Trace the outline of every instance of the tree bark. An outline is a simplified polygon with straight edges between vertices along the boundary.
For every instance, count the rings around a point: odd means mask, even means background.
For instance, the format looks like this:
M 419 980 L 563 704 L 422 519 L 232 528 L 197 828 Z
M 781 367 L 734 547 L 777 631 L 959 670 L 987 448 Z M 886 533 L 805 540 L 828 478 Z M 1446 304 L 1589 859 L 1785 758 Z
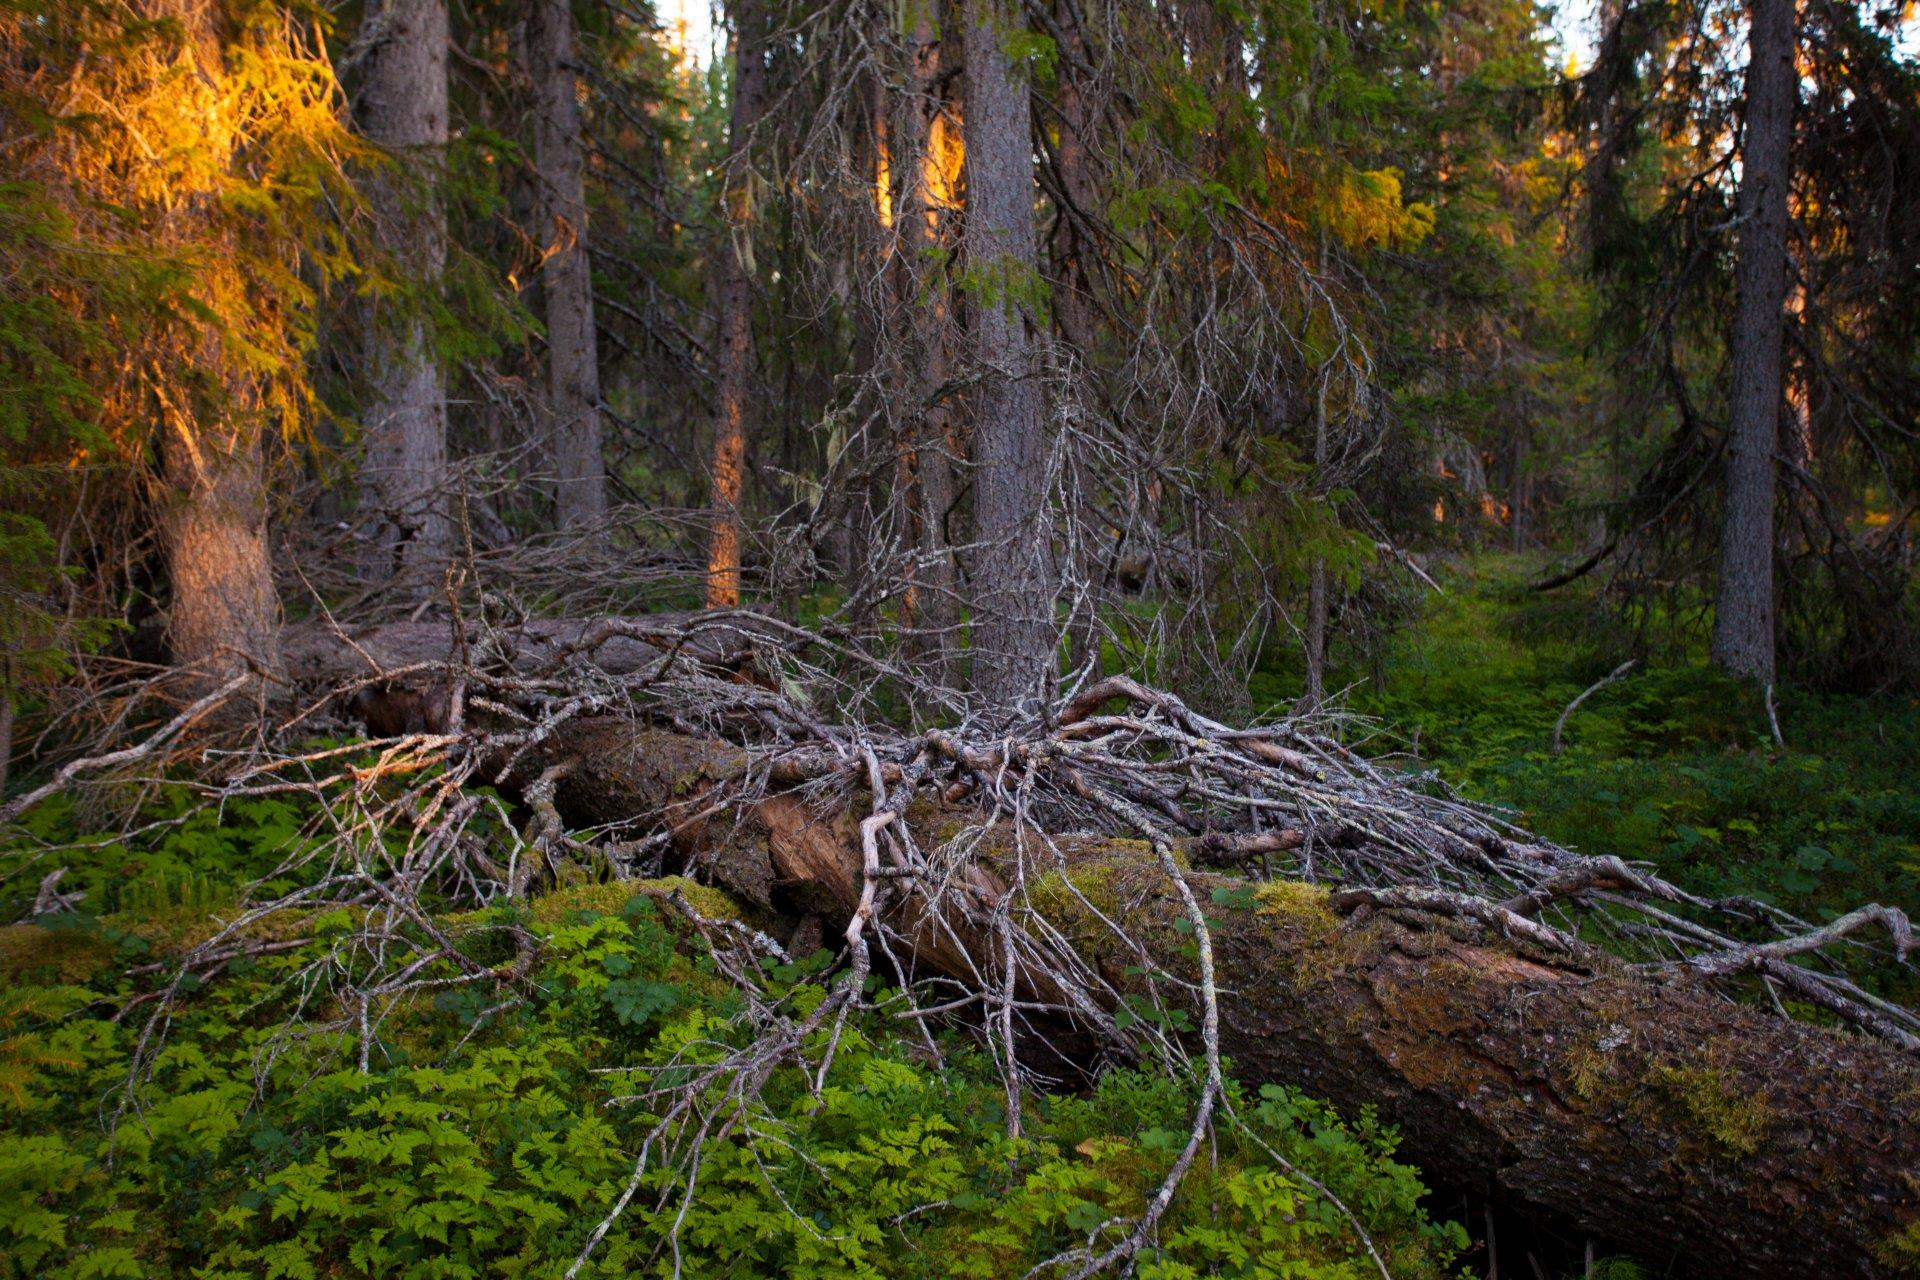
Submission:
M 378 510 L 366 572 L 375 581 L 398 579 L 409 594 L 420 597 L 433 592 L 435 571 L 451 554 L 453 539 L 446 457 L 447 412 L 443 376 L 418 305 L 384 306 L 376 302 L 368 317 L 365 354 L 372 393 L 365 417 L 365 444 L 358 477 L 361 502 Z M 444 0 L 392 0 L 365 19 L 381 26 L 366 53 L 354 107 L 362 133 L 389 153 L 393 167 L 368 183 L 379 247 L 390 256 L 406 284 L 429 294 L 436 292 L 445 261 L 446 232 L 439 188 L 448 134 L 448 17 Z
M 720 255 L 716 293 L 719 330 L 716 407 L 711 486 L 712 526 L 705 597 L 709 607 L 734 607 L 740 600 L 742 527 L 747 429 L 756 365 L 752 326 L 752 294 L 747 239 L 752 233 L 752 189 L 748 150 L 763 104 L 766 77 L 763 14 L 755 0 L 736 0 L 731 6 L 734 73 L 729 131 L 729 157 L 725 196 L 726 236 Z
M 1787 283 L 1787 205 L 1796 86 L 1796 0 L 1749 0 L 1750 44 L 1738 209 L 1740 228 L 1735 275 L 1737 293 L 1731 339 L 1732 386 L 1729 401 L 1729 446 L 1720 568 L 1712 642 L 1713 659 L 1732 674 L 1771 683 L 1775 673 L 1773 563 L 1776 446 L 1783 394 L 1782 363 Z
M 903 390 L 917 407 L 912 419 L 913 470 L 918 502 L 918 545 L 925 564 L 919 596 L 920 650 L 932 680 L 945 684 L 951 676 L 960 610 L 959 584 L 947 524 L 956 496 L 953 427 L 943 392 L 949 377 L 953 320 L 948 268 L 930 252 L 950 244 L 954 176 L 945 170 L 951 127 L 940 85 L 942 47 L 931 4 L 918 4 L 908 34 L 908 84 L 897 137 L 895 168 L 905 168 L 899 226 L 896 305 L 912 319 L 905 337 L 911 356 Z
M 1300 703 L 1300 711 L 1320 710 L 1325 698 L 1325 668 L 1330 608 L 1330 571 L 1325 555 L 1317 554 L 1310 558 L 1307 615 L 1303 645 L 1305 668 L 1305 685 Z M 1314 426 L 1314 479 L 1323 501 L 1328 457 L 1327 389 L 1323 376 L 1315 391 Z M 1320 265 L 1323 275 L 1327 269 L 1327 245 L 1323 234 L 1320 247 Z
M 1296 1084 L 1352 1113 L 1369 1105 L 1404 1135 L 1400 1153 L 1438 1179 L 1559 1215 L 1614 1247 L 1725 1278 L 1806 1275 L 1812 1258 L 1823 1275 L 1901 1275 L 1897 1249 L 1920 1238 L 1920 1200 L 1911 1177 L 1920 1164 L 1920 1061 L 1892 1047 L 1768 1016 L 1677 980 L 1651 981 L 1611 959 L 1545 957 L 1432 916 L 1348 908 L 1316 887 L 1281 883 L 1246 894 L 1247 880 L 1189 871 L 1189 884 L 1208 909 L 1222 1000 L 1222 1051 L 1242 1082 Z M 793 793 L 775 791 L 734 816 L 713 817 L 712 801 L 745 772 L 745 756 L 728 745 L 598 719 L 568 726 L 522 774 L 571 761 L 555 802 L 572 823 L 593 824 L 658 814 L 683 861 L 763 908 L 793 901 L 844 919 L 861 898 L 862 858 L 856 820 L 846 812 L 814 812 Z M 1133 842 L 1087 837 L 1062 841 L 1073 883 L 1163 961 L 1188 949 L 1181 904 L 1154 859 Z M 992 941 L 971 908 L 990 904 L 1006 885 L 988 862 L 944 894 L 947 928 L 928 928 L 930 905 L 914 892 L 896 893 L 890 921 L 914 947 L 915 962 L 967 982 L 979 977 L 955 948 L 971 937 Z M 1135 983 L 1140 953 L 1111 939 L 1068 893 L 1045 894 L 1040 884 L 1034 900 L 1118 988 Z M 956 814 L 917 808 L 911 815 L 922 847 L 933 848 Z
M 1060 335 L 1071 353 L 1074 381 L 1092 384 L 1096 335 L 1092 272 L 1097 247 L 1086 225 L 1101 203 L 1088 143 L 1094 125 L 1081 82 L 1090 58 L 1076 3 L 1055 0 L 1052 17 L 1060 41 L 1058 107 L 1060 121 L 1054 157 L 1060 185 L 1054 240 L 1055 257 L 1051 296 Z M 1103 521 L 1093 495 L 1097 484 L 1081 449 L 1070 453 L 1074 509 L 1073 532 L 1068 549 L 1073 569 L 1069 590 L 1069 664 L 1074 671 L 1100 664 L 1102 649 L 1099 581 Z
M 163 494 L 158 530 L 171 588 L 167 644 L 174 666 L 195 670 L 197 682 L 210 688 L 252 667 L 268 674 L 280 670 L 280 610 L 272 576 L 267 533 L 268 501 L 260 427 L 243 387 L 241 393 L 222 420 L 198 421 L 170 414 L 160 451 Z
M 1007 54 L 1007 40 L 1021 28 L 1019 9 L 1005 0 L 967 0 L 962 25 L 968 91 L 965 110 L 967 275 L 976 383 L 973 427 L 976 542 L 980 544 L 974 576 L 972 638 L 972 687 L 988 705 L 1015 705 L 1043 695 L 1056 676 L 1056 572 L 1047 509 L 1047 440 L 1029 316 L 1039 282 L 1033 212 L 1034 184 L 1029 89 Z
M 536 0 L 527 11 L 526 50 L 535 97 L 535 161 L 544 197 L 543 229 L 548 239 L 542 273 L 549 365 L 548 409 L 558 525 L 561 529 L 598 528 L 605 520 L 607 503 L 600 409 L 601 399 L 584 180 L 585 160 L 576 71 L 578 53 L 571 0 Z
M 244 358 L 214 326 L 202 324 L 167 356 L 192 367 L 204 391 L 188 392 L 162 378 L 150 384 L 156 398 L 158 471 L 155 504 L 157 538 L 169 588 L 167 647 L 172 665 L 188 672 L 187 693 L 198 697 L 251 669 L 271 678 L 280 672 L 279 611 L 268 543 L 269 502 L 262 437 L 267 420 L 257 383 Z M 165 0 L 142 9 L 142 17 L 179 23 L 192 61 L 196 89 L 215 99 L 225 87 L 226 6 Z M 161 235 L 182 233 L 188 241 L 206 233 L 220 216 L 206 191 L 195 190 L 180 201 L 171 216 L 179 222 Z M 208 271 L 230 270 L 238 251 L 222 254 L 217 238 L 210 245 Z M 231 167 L 231 151 L 208 159 L 217 172 Z

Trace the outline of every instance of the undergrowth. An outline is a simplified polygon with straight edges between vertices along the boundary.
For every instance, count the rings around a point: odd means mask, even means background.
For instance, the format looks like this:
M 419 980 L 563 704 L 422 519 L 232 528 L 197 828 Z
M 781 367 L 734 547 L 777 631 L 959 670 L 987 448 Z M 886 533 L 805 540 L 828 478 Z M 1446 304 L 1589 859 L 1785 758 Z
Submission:
M 746 1041 L 735 995 L 668 907 L 597 884 L 561 890 L 532 904 L 441 916 L 485 965 L 512 961 L 500 922 L 533 929 L 541 956 L 518 1007 L 488 1012 L 497 997 L 460 987 L 395 1008 L 381 1025 L 366 1074 L 351 1036 L 288 1032 L 293 979 L 349 921 L 305 920 L 310 945 L 236 964 L 181 1004 L 150 1078 L 130 1086 L 127 1061 L 144 1016 L 134 1003 L 172 971 L 166 963 L 238 887 L 304 837 L 296 804 L 230 807 L 211 825 L 198 816 L 137 848 L 115 840 L 63 854 L 88 897 L 79 911 L 0 931 L 0 1278 L 561 1276 L 626 1183 L 660 1104 L 644 1096 Z M 672 1274 L 691 1276 L 1011 1276 L 1138 1213 L 1181 1148 L 1193 1101 L 1189 1088 L 1152 1075 L 1111 1071 L 1089 1093 L 1030 1095 L 1023 1135 L 1009 1138 L 999 1077 L 966 1037 L 949 1032 L 938 1058 L 888 1010 L 890 993 L 875 987 L 876 1011 L 848 1025 L 828 1076 L 817 1090 L 791 1065 L 776 1072 L 730 1135 L 706 1142 L 689 1200 L 683 1173 L 655 1168 L 581 1275 Z M 1377 1272 L 1344 1214 L 1225 1126 L 1181 1192 L 1139 1274 L 1166 1280 L 1199 1275 L 1354 1280 Z M 1465 1235 L 1426 1216 L 1417 1172 L 1393 1160 L 1395 1136 L 1365 1115 L 1344 1123 L 1320 1103 L 1273 1085 L 1235 1098 L 1260 1140 L 1337 1194 L 1365 1226 L 1397 1277 L 1444 1276 Z M 830 959 L 825 952 L 767 975 L 799 1010 L 823 998 Z M 54 808 L 35 834 L 50 837 L 72 811 Z
M 1785 752 L 1772 740 L 1762 691 L 1731 681 L 1691 648 L 1637 655 L 1632 639 L 1588 593 L 1575 586 L 1542 597 L 1524 588 L 1542 569 L 1531 557 L 1487 555 L 1449 565 L 1417 624 L 1396 638 L 1379 671 L 1340 671 L 1351 709 L 1378 719 L 1382 735 L 1372 749 L 1406 751 L 1410 768 L 1431 769 L 1474 799 L 1513 808 L 1525 826 L 1571 848 L 1647 861 L 1662 875 L 1703 896 L 1753 895 L 1820 923 L 1870 900 L 1920 912 L 1920 698 L 1823 695 L 1786 687 L 1776 691 Z M 1256 706 L 1286 705 L 1299 690 L 1298 672 L 1284 656 L 1254 681 Z M 1566 721 L 1562 755 L 1550 750 L 1554 723 L 1570 701 L 1629 657 L 1641 658 L 1627 677 L 1589 697 Z

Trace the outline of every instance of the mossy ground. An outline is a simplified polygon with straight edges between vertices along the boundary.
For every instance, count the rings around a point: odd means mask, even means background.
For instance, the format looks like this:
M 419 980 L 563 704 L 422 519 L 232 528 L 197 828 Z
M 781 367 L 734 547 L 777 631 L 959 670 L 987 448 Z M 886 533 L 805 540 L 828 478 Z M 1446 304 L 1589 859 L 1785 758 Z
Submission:
M 1418 621 L 1390 641 L 1377 666 L 1353 661 L 1335 672 L 1350 709 L 1378 719 L 1368 750 L 1402 752 L 1411 766 L 1434 769 L 1472 799 L 1512 808 L 1530 828 L 1579 850 L 1643 860 L 1683 887 L 1707 896 L 1752 895 L 1821 922 L 1870 900 L 1920 911 L 1920 698 L 1819 695 L 1787 684 L 1776 692 L 1787 752 L 1774 747 L 1760 690 L 1725 679 L 1708 664 L 1698 637 L 1685 632 L 1645 653 L 1584 585 L 1543 596 L 1525 589 L 1545 571 L 1545 557 L 1485 554 L 1451 561 L 1435 570 L 1446 595 L 1428 595 Z M 1285 708 L 1301 688 L 1297 656 L 1279 650 L 1251 684 L 1256 710 Z M 1554 723 L 1569 701 L 1630 656 L 1642 659 L 1629 677 L 1593 695 L 1567 720 L 1562 754 L 1550 750 Z M 1918 995 L 1912 975 L 1889 970 L 1872 975 L 1882 993 L 1904 999 Z

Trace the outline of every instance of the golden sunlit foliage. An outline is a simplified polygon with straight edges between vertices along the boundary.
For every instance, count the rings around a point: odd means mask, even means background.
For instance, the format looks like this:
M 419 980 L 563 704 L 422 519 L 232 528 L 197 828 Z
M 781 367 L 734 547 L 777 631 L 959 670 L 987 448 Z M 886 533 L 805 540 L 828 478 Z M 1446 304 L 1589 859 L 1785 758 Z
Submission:
M 5 141 L 19 173 L 39 189 L 39 209 L 56 236 L 49 248 L 71 269 L 43 281 L 77 321 L 95 328 L 101 345 L 72 354 L 102 435 L 83 442 L 92 450 L 110 440 L 137 452 L 152 420 L 177 417 L 205 437 L 217 421 L 297 427 L 311 407 L 301 357 L 311 341 L 316 282 L 348 269 L 344 234 L 323 211 L 352 206 L 342 167 L 359 147 L 341 127 L 341 100 L 312 18 L 252 0 L 97 0 L 17 5 L 0 18 L 0 80 L 6 96 Z
M 0 244 L 18 249 L 0 286 L 0 429 L 8 465 L 6 497 L 13 510 L 0 560 L 9 635 L 51 634 L 33 619 L 74 615 L 73 601 L 55 608 L 47 594 L 58 584 L 30 552 L 48 539 L 43 513 L 70 506 L 84 492 L 94 538 L 106 557 L 133 560 L 159 509 L 140 494 L 166 458 L 167 489 L 193 492 L 217 484 L 228 459 L 241 459 L 257 478 L 263 439 L 301 436 L 318 412 L 307 369 L 319 289 L 350 271 L 352 192 L 343 170 L 366 147 L 348 136 L 317 13 L 247 0 L 17 0 L 0 6 L 0 140 L 15 180 L 0 186 Z M 117 584 L 104 580 L 83 610 L 105 606 Z

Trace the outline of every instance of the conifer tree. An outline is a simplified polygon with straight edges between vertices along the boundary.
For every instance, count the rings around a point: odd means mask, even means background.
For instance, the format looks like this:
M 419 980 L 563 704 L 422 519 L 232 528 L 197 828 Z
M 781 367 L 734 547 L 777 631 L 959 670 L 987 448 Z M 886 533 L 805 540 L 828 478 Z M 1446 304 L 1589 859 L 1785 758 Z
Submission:
M 1040 286 L 1034 225 L 1034 180 L 1029 83 L 1009 51 L 1023 27 L 1018 9 L 1004 0 L 966 0 L 962 18 L 966 81 L 966 275 L 974 376 L 973 435 L 975 541 L 979 544 L 972 595 L 972 687 L 989 705 L 1008 706 L 1048 692 L 1054 675 L 1056 570 L 1047 502 L 1048 441 L 1031 318 Z
M 1788 207 L 1796 78 L 1796 0 L 1751 0 L 1739 195 L 1735 309 L 1732 332 L 1728 454 L 1719 575 L 1712 646 L 1713 658 L 1731 673 L 1771 684 L 1775 673 L 1773 545 L 1774 541 L 1775 459 L 1783 402 L 1783 350 L 1788 269 Z
M 601 389 L 590 258 L 589 217 L 585 194 L 585 158 L 577 70 L 579 52 L 571 0 L 537 0 L 528 7 L 525 44 L 535 99 L 535 165 L 540 186 L 543 288 L 548 356 L 547 427 L 555 473 L 557 522 L 562 529 L 600 525 L 608 508 L 601 422 Z
M 364 442 L 359 474 L 360 503 L 378 511 L 368 569 L 375 582 L 405 574 L 404 589 L 415 596 L 433 590 L 432 571 L 451 553 L 453 529 L 447 489 L 447 411 L 444 381 L 425 313 L 437 290 L 446 255 L 446 231 L 439 187 L 449 129 L 447 67 L 449 36 L 446 0 L 392 0 L 369 8 L 356 46 L 360 74 L 354 109 L 361 132 L 388 154 L 378 173 L 366 183 L 380 246 L 391 258 L 396 278 L 387 298 L 375 303 L 368 323 L 366 363 L 372 394 L 363 414 Z
M 725 216 L 715 289 L 718 318 L 718 366 L 711 477 L 711 529 L 705 597 L 709 607 L 733 607 L 739 603 L 741 582 L 741 508 L 744 498 L 749 426 L 757 366 L 752 323 L 753 288 L 749 268 L 754 192 L 748 153 L 763 106 L 766 72 L 765 13 L 762 0 L 737 0 L 730 6 L 733 78 L 727 170 L 723 196 Z

